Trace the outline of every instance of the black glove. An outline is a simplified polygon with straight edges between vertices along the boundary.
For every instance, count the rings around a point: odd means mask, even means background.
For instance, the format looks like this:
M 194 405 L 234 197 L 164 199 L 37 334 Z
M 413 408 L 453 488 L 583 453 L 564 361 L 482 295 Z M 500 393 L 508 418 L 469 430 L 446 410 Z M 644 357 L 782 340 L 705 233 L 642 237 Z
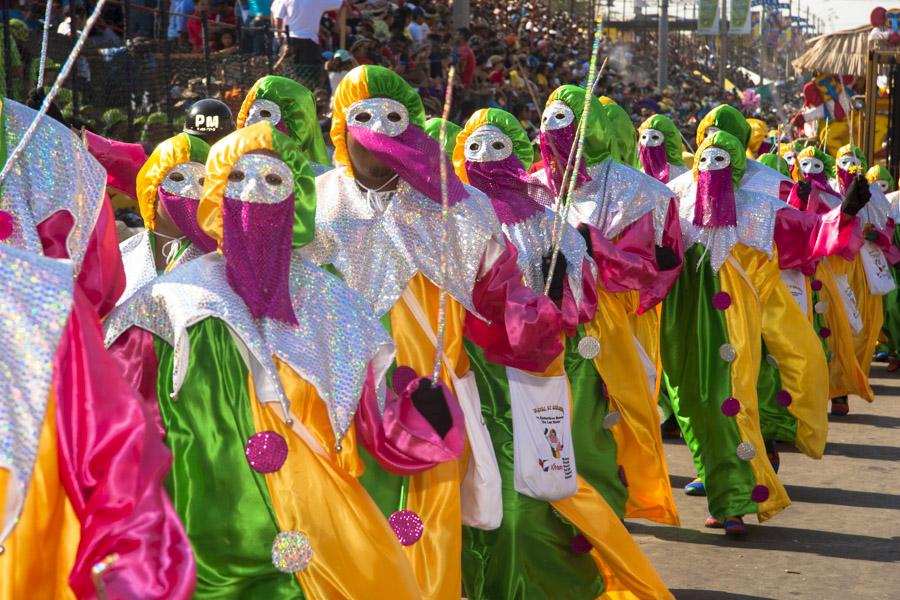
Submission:
M 448 433 L 452 425 L 452 417 L 442 387 L 438 385 L 434 385 L 430 379 L 424 377 L 420 379 L 418 388 L 411 395 L 411 399 L 415 407 L 442 438 Z
M 878 240 L 879 236 L 878 231 L 871 227 L 864 229 L 863 235 L 864 239 L 868 241 L 874 242 Z
M 676 253 L 671 247 L 657 245 L 655 248 L 655 257 L 658 268 L 662 271 L 672 270 L 678 266 L 680 262 Z
M 811 184 L 807 181 L 800 181 L 797 185 L 797 195 L 804 203 L 808 202 L 809 197 L 812 188 Z
M 551 277 L 549 274 L 553 252 L 551 251 L 543 256 L 542 265 L 542 271 L 545 283 L 550 277 L 550 286 L 548 292 L 548 296 L 559 306 L 562 300 L 567 266 L 567 262 L 565 257 L 561 251 L 557 254 L 555 269 Z
M 583 238 L 585 242 L 588 256 L 593 257 L 593 248 L 589 228 L 587 225 L 583 223 L 579 225 L 577 229 Z
M 871 194 L 868 181 L 861 176 L 857 176 L 850 184 L 845 194 L 841 208 L 842 213 L 852 216 L 856 216 L 861 209 L 871 200 Z

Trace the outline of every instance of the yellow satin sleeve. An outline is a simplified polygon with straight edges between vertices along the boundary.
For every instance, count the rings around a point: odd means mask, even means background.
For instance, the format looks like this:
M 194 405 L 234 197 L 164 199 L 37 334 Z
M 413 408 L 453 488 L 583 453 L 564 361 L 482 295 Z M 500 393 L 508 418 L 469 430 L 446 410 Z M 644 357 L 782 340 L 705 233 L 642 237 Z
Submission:
M 800 450 L 812 458 L 821 458 L 824 451 L 828 428 L 827 412 L 829 399 L 828 367 L 824 352 L 816 334 L 809 321 L 784 283 L 779 281 L 772 290 L 763 306 L 762 321 L 762 333 L 768 352 L 776 359 L 783 389 L 791 394 L 792 402 L 786 409 L 797 421 L 797 433 L 795 443 Z
M 76 598 L 68 584 L 68 578 L 73 567 L 80 538 L 80 523 L 62 486 L 59 474 L 54 396 L 51 391 L 39 440 L 38 455 L 26 495 L 22 513 L 10 536 L 3 542 L 4 552 L 0 554 L 0 600 L 19 600 L 26 598 L 59 600 Z M 6 485 L 10 484 L 8 471 L 0 469 L 0 499 L 5 497 Z
M 601 289 L 598 295 L 598 310 L 592 321 L 584 325 L 585 333 L 598 339 L 600 343 L 600 352 L 593 360 L 595 367 L 607 386 L 610 398 L 609 411 L 619 411 L 622 417 L 619 423 L 611 429 L 617 448 L 617 459 L 628 477 L 628 497 L 626 501 L 626 517 L 646 519 L 666 524 L 679 525 L 680 521 L 672 493 L 661 436 L 659 413 L 636 346 L 636 340 L 623 299 Z
M 280 530 L 299 530 L 309 538 L 313 553 L 309 566 L 296 575 L 307 597 L 322 600 L 371 597 L 373 590 L 383 590 L 390 584 L 391 598 L 412 599 L 420 598 L 417 584 L 409 565 L 404 559 L 400 544 L 378 508 L 356 478 L 336 464 L 332 458 L 321 455 L 312 449 L 284 423 L 280 407 L 271 404 L 264 406 L 257 400 L 252 383 L 249 387 L 254 426 L 257 431 L 276 431 L 288 444 L 288 459 L 281 469 L 265 476 Z M 279 376 L 295 407 L 303 414 L 309 414 L 305 403 L 324 404 L 311 386 L 280 361 L 278 365 Z
M 868 283 L 861 257 L 857 256 L 850 266 L 848 280 L 855 296 L 863 324 L 862 332 L 853 336 L 855 354 L 859 365 L 867 382 L 878 338 L 884 322 L 883 307 L 883 300 L 881 296 L 874 296 L 869 291 Z M 869 402 L 873 401 L 874 393 L 872 397 L 863 397 Z
M 655 387 L 652 391 L 654 402 L 658 399 L 662 379 L 661 375 L 662 371 L 660 349 L 660 336 L 659 331 L 660 325 L 661 303 L 640 315 L 632 314 L 630 318 L 635 335 L 647 355 L 656 367 Z
M 825 325 L 831 330 L 831 335 L 825 340 L 831 354 L 829 368 L 830 398 L 854 394 L 871 401 L 873 397 L 873 392 L 868 382 L 868 378 L 860 366 L 855 352 L 853 335 L 835 279 L 835 275 L 845 275 L 849 273 L 851 263 L 838 257 L 828 257 L 819 264 L 815 276 L 823 285 L 818 297 L 827 304 L 828 310 L 823 314 Z
M 759 423 L 757 384 L 761 358 L 761 295 L 771 291 L 774 286 L 773 278 L 779 278 L 777 262 L 757 250 L 738 244 L 732 250 L 731 259 L 724 264 L 719 272 L 720 289 L 730 295 L 732 303 L 728 309 L 723 311 L 726 323 L 728 342 L 736 349 L 736 359 L 730 364 L 732 395 L 741 402 L 741 410 L 734 418 L 742 440 L 751 443 L 756 450 L 756 455 L 748 462 L 757 484 L 766 486 L 769 491 L 768 500 L 757 504 L 757 515 L 761 523 L 773 516 L 791 504 L 786 491 L 778 479 L 767 457 Z
M 460 486 L 467 462 L 465 458 L 456 461 L 444 463 L 409 478 L 407 508 L 417 513 L 424 522 L 424 534 L 417 543 L 402 548 L 411 563 L 423 597 L 438 600 L 460 600 L 462 583 L 461 564 L 462 526 L 460 502 Z M 390 311 L 392 335 L 397 351 L 396 364 L 410 366 L 421 376 L 430 375 L 433 369 L 434 347 L 403 301 L 399 300 Z M 469 362 L 463 346 L 463 325 L 466 309 L 449 297 L 446 304 L 444 351 L 452 365 L 442 364 L 441 381 L 453 388 L 448 368 L 454 369 L 458 377 L 469 372 Z M 416 274 L 408 285 L 429 320 L 433 331 L 437 331 L 439 289 L 421 274 Z

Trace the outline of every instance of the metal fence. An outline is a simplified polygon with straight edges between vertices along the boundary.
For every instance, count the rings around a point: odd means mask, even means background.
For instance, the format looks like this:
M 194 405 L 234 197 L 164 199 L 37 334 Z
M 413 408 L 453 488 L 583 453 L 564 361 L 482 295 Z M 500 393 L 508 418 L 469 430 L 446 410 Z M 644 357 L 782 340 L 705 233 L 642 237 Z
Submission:
M 74 125 L 80 125 L 117 140 L 155 143 L 181 129 L 187 108 L 197 99 L 211 97 L 224 100 L 236 115 L 242 101 L 250 87 L 259 77 L 275 73 L 295 78 L 314 89 L 321 80 L 321 72 L 315 67 L 294 67 L 289 57 L 280 55 L 278 39 L 267 22 L 258 28 L 213 21 L 205 12 L 200 15 L 183 15 L 132 4 L 130 0 L 109 0 L 108 5 L 121 10 L 119 43 L 106 48 L 90 38 L 56 101 L 62 113 Z M 3 9 L 0 44 L 6 96 L 24 101 L 36 84 L 42 37 L 41 29 L 26 30 L 10 19 L 9 10 Z M 73 26 L 71 35 L 60 35 L 53 26 L 49 35 L 45 88 L 50 86 L 75 43 L 78 33 Z M 202 45 L 192 48 L 179 39 L 168 39 L 169 19 L 174 16 L 201 22 Z M 137 14 L 153 18 L 153 33 L 150 37 L 134 34 L 133 20 Z

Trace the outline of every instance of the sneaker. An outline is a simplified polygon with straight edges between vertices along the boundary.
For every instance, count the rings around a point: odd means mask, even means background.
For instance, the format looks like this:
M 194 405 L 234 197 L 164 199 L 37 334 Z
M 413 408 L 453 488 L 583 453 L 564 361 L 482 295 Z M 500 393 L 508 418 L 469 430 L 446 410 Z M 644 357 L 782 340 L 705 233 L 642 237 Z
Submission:
M 887 352 L 883 351 L 878 351 L 874 354 L 873 361 L 876 362 L 888 362 L 889 356 Z
M 726 535 L 733 536 L 742 536 L 746 534 L 747 530 L 742 518 L 743 517 L 728 517 L 725 521 L 724 527 Z
M 778 473 L 780 466 L 780 456 L 777 449 L 777 441 L 771 440 L 765 442 L 767 456 L 776 474 Z
M 710 515 L 705 521 L 704 527 L 712 529 L 723 529 L 724 525 L 719 521 Z
M 894 372 L 900 369 L 900 359 L 896 358 L 897 357 L 893 357 L 888 360 L 888 365 L 885 369 L 889 372 Z
M 831 412 L 831 416 L 846 416 L 849 412 L 849 405 L 847 396 L 841 396 L 843 397 L 834 398 L 832 399 Z
M 698 477 L 684 487 L 685 493 L 690 496 L 706 496 L 706 493 L 704 484 Z

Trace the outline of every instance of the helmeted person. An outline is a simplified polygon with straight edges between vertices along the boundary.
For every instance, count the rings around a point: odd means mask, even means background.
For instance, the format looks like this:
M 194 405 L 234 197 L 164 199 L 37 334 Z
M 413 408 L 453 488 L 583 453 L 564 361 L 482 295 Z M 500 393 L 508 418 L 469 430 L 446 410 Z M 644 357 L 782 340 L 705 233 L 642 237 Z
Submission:
M 571 482 L 564 491 L 555 474 L 540 476 L 541 467 L 521 464 L 530 459 L 528 419 L 529 403 L 560 405 L 592 400 L 593 389 L 571 389 L 565 375 L 565 362 L 562 356 L 541 373 L 528 372 L 488 362 L 478 347 L 467 341 L 465 345 L 482 394 L 482 415 L 491 435 L 503 479 L 503 519 L 498 529 L 489 532 L 467 527 L 464 534 L 463 567 L 466 594 L 470 598 L 510 598 L 522 593 L 522 583 L 527 581 L 528 595 L 547 597 L 596 597 L 605 592 L 629 591 L 640 597 L 669 597 L 665 587 L 602 496 L 576 472 L 588 464 L 572 453 Z M 567 333 L 574 334 L 579 324 L 592 320 L 596 309 L 596 271 L 581 234 L 571 225 L 562 223 L 551 209 L 553 193 L 527 172 L 533 157 L 532 144 L 514 115 L 494 107 L 474 112 L 458 136 L 453 165 L 461 179 L 488 194 L 506 237 L 515 245 L 526 284 L 537 293 L 542 293 L 550 277 L 550 295 L 560 303 Z M 571 438 L 568 423 L 558 424 L 556 434 L 565 446 Z M 561 242 L 553 277 L 549 274 L 555 238 Z M 611 458 L 612 476 L 616 476 L 615 459 Z M 547 455 L 547 467 L 553 459 Z
M 664 183 L 688 171 L 684 164 L 682 156 L 682 147 L 681 134 L 671 119 L 663 115 L 658 114 L 650 117 L 643 122 L 638 129 L 638 155 L 643 172 Z
M 210 146 L 235 130 L 234 118 L 228 105 L 218 99 L 206 98 L 194 102 L 187 111 L 183 132 L 200 138 Z
M 437 142 L 424 133 L 424 112 L 420 97 L 400 76 L 384 68 L 365 64 L 347 73 L 335 92 L 331 135 L 335 148 L 335 169 L 316 178 L 319 201 L 316 220 L 316 240 L 308 253 L 318 264 L 329 264 L 370 301 L 397 345 L 397 361 L 419 375 L 433 373 L 436 343 L 442 350 L 440 380 L 454 390 L 463 408 L 480 406 L 463 344 L 463 336 L 481 346 L 488 360 L 529 370 L 541 371 L 563 350 L 559 338 L 561 314 L 550 298 L 532 293 L 522 283 L 514 248 L 506 246 L 489 200 L 479 191 L 462 183 L 447 163 L 447 219 L 442 219 L 440 161 L 449 161 Z M 499 493 L 484 500 L 489 504 L 462 504 L 460 490 L 464 472 L 456 462 L 441 464 L 420 474 L 399 478 L 388 462 L 369 460 L 362 481 L 387 515 L 411 510 L 422 523 L 421 537 L 402 536 L 406 554 L 416 574 L 422 595 L 432 598 L 459 598 L 461 594 L 461 532 L 463 522 L 489 527 L 499 525 Z M 436 333 L 442 287 L 447 295 L 442 341 Z M 470 423 L 468 438 L 481 434 L 481 426 Z M 469 459 L 470 467 L 478 459 L 491 460 L 478 453 Z M 495 468 L 478 466 L 479 473 L 496 473 Z M 499 486 L 499 474 L 485 476 Z M 443 250 L 444 231 L 448 244 Z

